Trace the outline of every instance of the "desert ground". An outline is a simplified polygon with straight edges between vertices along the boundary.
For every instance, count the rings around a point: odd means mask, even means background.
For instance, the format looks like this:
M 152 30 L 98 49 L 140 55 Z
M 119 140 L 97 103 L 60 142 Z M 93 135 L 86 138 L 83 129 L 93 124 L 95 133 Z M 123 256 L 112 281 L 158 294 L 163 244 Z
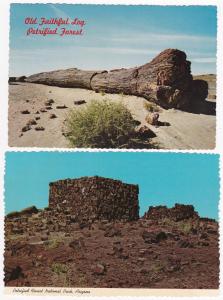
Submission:
M 35 287 L 42 286 L 55 287 L 146 288 L 211 289 L 219 289 L 219 270 L 218 223 L 213 220 L 198 217 L 190 207 L 178 205 L 177 214 L 166 216 L 175 209 L 167 209 L 163 207 L 158 207 L 148 211 L 143 218 L 131 222 L 100 220 L 93 223 L 77 223 L 67 215 L 62 220 L 60 215 L 55 216 L 50 210 L 38 210 L 34 207 L 25 210 L 19 214 L 6 217 L 5 222 L 6 226 L 5 265 L 5 286 L 28 286 Z M 164 217 L 162 211 L 166 212 Z
M 141 97 L 125 95 L 99 93 L 89 90 L 74 88 L 66 88 L 23 82 L 17 82 L 9 84 L 9 112 L 8 116 L 9 122 L 9 146 L 14 147 L 48 147 L 65 148 L 70 147 L 68 141 L 64 135 L 64 121 L 69 110 L 77 107 L 73 101 L 83 100 L 87 103 L 77 106 L 82 107 L 94 99 L 102 100 L 107 99 L 114 101 L 121 101 L 129 108 L 134 118 L 140 122 L 140 126 L 146 125 L 157 135 L 152 139 L 152 143 L 161 149 L 213 149 L 215 146 L 216 118 L 214 114 L 196 113 L 187 112 L 175 109 L 165 110 L 159 107 L 160 121 L 164 123 L 164 126 L 153 126 L 146 123 L 145 118 L 148 113 L 144 103 L 148 101 Z M 208 102 L 215 103 L 215 75 L 205 75 L 201 76 L 196 76 L 195 79 L 203 79 L 208 81 L 209 85 L 209 91 Z M 48 106 L 47 101 L 51 99 L 55 102 Z M 166 127 L 165 124 L 170 124 Z

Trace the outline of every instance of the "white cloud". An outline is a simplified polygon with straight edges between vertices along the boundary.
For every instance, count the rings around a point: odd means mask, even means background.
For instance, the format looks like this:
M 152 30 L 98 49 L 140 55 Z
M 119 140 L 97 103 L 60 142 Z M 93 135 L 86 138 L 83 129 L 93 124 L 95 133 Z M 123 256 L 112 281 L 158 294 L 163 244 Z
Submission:
M 57 18 L 61 18 L 65 19 L 70 18 L 69 15 L 68 16 L 65 12 L 54 5 L 53 4 L 49 4 L 50 8 L 51 7 Z
M 137 32 L 127 32 L 125 35 L 117 37 L 104 38 L 102 39 L 107 40 L 115 42 L 126 42 L 149 43 L 157 41 L 163 41 L 180 42 L 180 41 L 200 43 L 202 42 L 205 43 L 214 43 L 216 42 L 216 38 L 208 36 L 204 36 L 190 35 L 169 34 L 157 33 L 158 34 L 151 33 L 147 33 L 145 34 Z
M 216 63 L 216 57 L 203 57 L 201 58 L 193 58 L 192 57 L 191 62 L 198 63 Z

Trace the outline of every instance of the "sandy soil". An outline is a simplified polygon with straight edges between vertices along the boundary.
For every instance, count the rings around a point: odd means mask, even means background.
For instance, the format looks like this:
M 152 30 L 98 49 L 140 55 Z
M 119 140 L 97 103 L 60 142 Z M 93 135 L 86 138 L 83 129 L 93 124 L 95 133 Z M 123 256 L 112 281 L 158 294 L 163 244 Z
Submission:
M 9 85 L 9 146 L 16 147 L 53 147 L 64 148 L 69 147 L 69 143 L 63 135 L 63 124 L 69 109 L 76 107 L 74 100 L 84 100 L 88 102 L 94 99 L 109 99 L 113 101 L 121 101 L 126 104 L 132 113 L 135 119 L 141 122 L 141 125 L 147 125 L 158 135 L 152 140 L 162 149 L 213 149 L 215 146 L 215 139 L 216 117 L 212 115 L 196 114 L 181 111 L 173 109 L 160 111 L 160 121 L 170 123 L 170 126 L 161 126 L 157 128 L 146 123 L 145 118 L 148 112 L 144 106 L 145 99 L 134 96 L 123 96 L 115 94 L 100 94 L 90 90 L 56 87 L 27 83 L 15 83 Z M 36 118 L 40 116 L 40 120 L 36 120 L 37 125 L 32 125 L 30 130 L 22 133 L 22 129 L 28 121 Z M 40 108 L 45 108 L 44 102 L 52 98 L 56 102 L 52 104 L 52 109 L 45 112 L 40 112 Z M 67 108 L 63 109 L 55 108 L 59 105 L 66 105 Z M 44 127 L 44 131 L 38 131 L 34 129 L 37 127 Z M 21 114 L 22 110 L 28 110 L 30 114 Z M 56 114 L 56 118 L 50 120 L 50 114 Z

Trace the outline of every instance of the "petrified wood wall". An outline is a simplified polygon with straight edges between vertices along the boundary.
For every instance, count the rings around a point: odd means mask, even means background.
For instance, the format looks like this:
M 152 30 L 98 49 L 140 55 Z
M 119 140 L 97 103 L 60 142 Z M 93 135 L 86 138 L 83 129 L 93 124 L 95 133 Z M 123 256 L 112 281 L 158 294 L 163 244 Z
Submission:
M 118 180 L 109 179 L 95 176 L 96 177 L 85 177 L 77 179 L 72 179 L 60 180 L 56 182 L 50 183 L 49 202 L 49 208 L 56 212 L 63 213 L 74 216 L 78 222 L 99 219 L 103 219 L 114 220 L 118 219 L 131 220 L 137 220 L 139 217 L 138 190 L 138 185 L 126 184 Z
M 170 208 L 167 208 L 167 206 L 158 206 L 152 207 L 154 206 L 149 207 L 149 210 L 144 214 L 143 218 L 155 220 L 161 220 L 159 219 L 169 218 L 175 221 L 179 221 L 191 218 L 199 218 L 198 213 L 194 210 L 194 206 L 193 205 L 189 205 L 179 204 L 176 203 L 174 207 Z

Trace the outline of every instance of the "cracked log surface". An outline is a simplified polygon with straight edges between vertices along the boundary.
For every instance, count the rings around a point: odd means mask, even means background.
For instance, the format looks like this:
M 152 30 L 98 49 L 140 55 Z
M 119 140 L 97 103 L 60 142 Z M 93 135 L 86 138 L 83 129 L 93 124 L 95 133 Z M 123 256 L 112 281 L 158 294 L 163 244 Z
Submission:
M 109 93 L 122 93 L 132 95 L 141 96 L 166 108 L 175 108 L 187 110 L 192 109 L 201 102 L 205 100 L 208 94 L 208 85 L 206 81 L 202 80 L 193 80 L 191 73 L 191 63 L 186 58 L 186 54 L 182 51 L 175 49 L 166 49 L 153 59 L 152 61 L 141 66 L 127 69 L 117 69 L 109 71 L 90 71 L 80 70 L 76 68 L 39 73 L 30 76 L 25 79 L 27 82 L 66 87 L 91 89 L 97 92 L 102 91 Z

